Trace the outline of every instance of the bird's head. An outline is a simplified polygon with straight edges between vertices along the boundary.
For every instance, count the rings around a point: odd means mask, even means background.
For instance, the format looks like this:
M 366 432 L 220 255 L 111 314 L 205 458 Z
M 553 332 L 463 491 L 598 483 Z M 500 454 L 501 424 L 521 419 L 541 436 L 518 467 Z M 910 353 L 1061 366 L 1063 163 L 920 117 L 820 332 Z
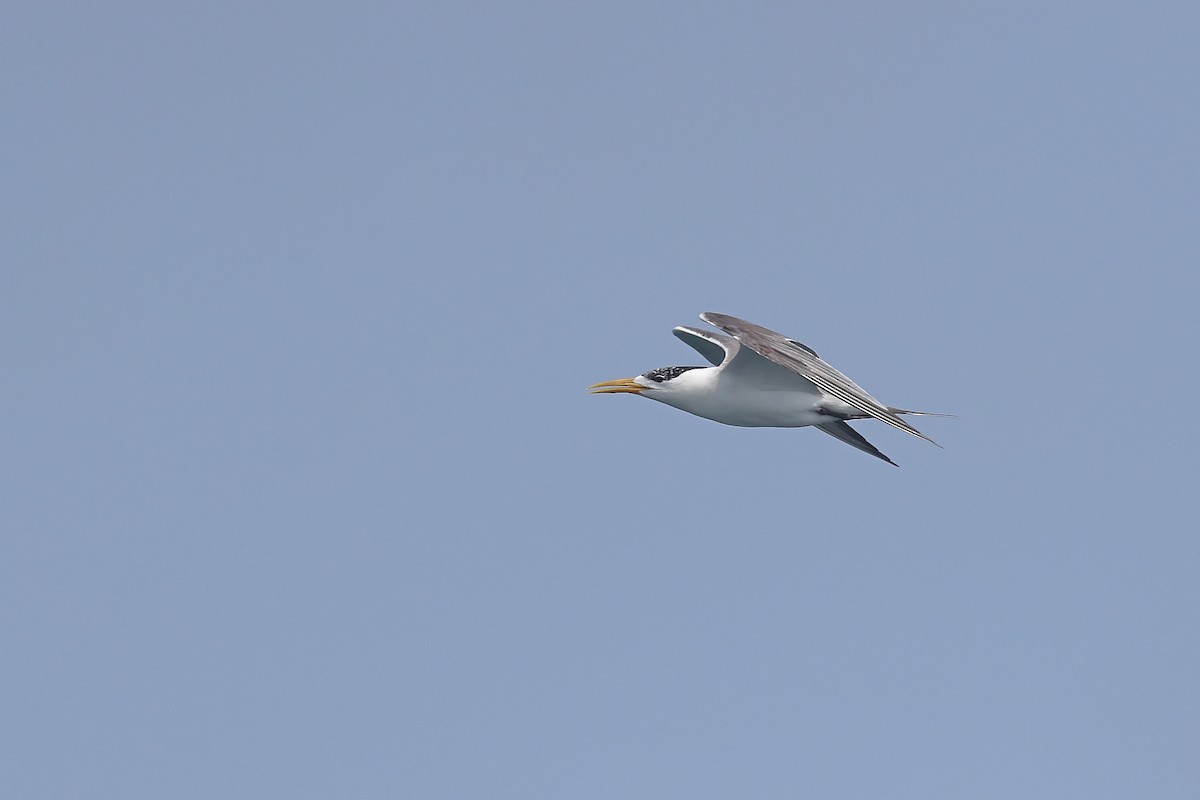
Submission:
M 652 370 L 638 376 L 613 380 L 595 384 L 589 387 L 592 393 L 629 393 L 642 395 L 661 400 L 667 395 L 684 388 L 694 376 L 688 376 L 689 371 L 705 368 L 693 366 L 670 366 Z

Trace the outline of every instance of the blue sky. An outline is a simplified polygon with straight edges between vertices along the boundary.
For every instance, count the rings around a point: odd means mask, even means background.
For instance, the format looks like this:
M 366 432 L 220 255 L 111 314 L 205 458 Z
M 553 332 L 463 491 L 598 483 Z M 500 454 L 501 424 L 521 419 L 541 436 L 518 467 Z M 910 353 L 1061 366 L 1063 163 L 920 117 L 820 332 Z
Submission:
M 19 4 L 4 14 L 0 78 L 8 113 L 0 171 L 4 374 L 0 582 L 0 783 L 11 797 L 702 798 L 1191 798 L 1200 794 L 1200 651 L 1194 398 L 1200 165 L 1200 14 L 1192 4 L 617 4 L 483 4 Z M 631 397 L 588 397 L 587 384 L 699 359 L 669 333 L 707 309 L 745 317 L 804 341 L 888 404 L 957 413 L 921 425 L 945 450 L 871 422 L 858 426 L 901 470 L 811 431 L 730 429 Z

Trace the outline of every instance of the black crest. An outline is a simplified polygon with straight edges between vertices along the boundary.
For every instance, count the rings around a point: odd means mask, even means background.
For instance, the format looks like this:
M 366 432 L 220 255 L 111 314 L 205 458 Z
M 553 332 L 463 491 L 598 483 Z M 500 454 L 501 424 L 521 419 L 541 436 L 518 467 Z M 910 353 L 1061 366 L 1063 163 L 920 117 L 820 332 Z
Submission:
M 694 366 L 672 366 L 651 370 L 642 376 L 659 383 L 670 380 L 689 370 L 701 368 Z

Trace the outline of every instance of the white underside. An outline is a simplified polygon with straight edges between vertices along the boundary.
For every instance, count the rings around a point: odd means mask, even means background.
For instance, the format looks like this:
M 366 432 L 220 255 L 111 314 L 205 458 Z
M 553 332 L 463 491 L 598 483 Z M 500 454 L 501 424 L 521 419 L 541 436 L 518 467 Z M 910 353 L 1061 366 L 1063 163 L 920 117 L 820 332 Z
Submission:
M 823 408 L 843 413 L 842 404 L 826 396 L 801 377 L 784 370 L 772 371 L 771 380 L 747 380 L 746 376 L 727 374 L 716 368 L 702 368 L 689 371 L 666 383 L 649 387 L 642 395 L 698 416 L 732 426 L 747 427 L 801 427 L 829 423 L 839 418 L 818 412 Z M 845 408 L 844 413 L 854 409 Z

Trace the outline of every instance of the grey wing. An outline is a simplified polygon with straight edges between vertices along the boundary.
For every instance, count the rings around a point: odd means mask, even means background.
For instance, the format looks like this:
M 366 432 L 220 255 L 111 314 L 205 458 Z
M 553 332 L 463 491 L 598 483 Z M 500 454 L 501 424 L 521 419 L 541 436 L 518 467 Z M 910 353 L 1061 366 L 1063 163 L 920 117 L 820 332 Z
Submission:
M 733 337 L 711 331 L 683 326 L 678 326 L 673 329 L 674 335 L 697 351 L 708 361 L 715 366 L 719 366 L 726 360 L 736 355 L 739 348 L 737 340 Z
M 820 358 L 811 348 L 768 329 L 735 317 L 706 311 L 700 315 L 701 319 L 735 337 L 740 344 L 769 360 L 796 373 L 814 384 L 827 394 L 857 409 L 866 415 L 935 444 L 931 439 L 906 422 L 847 377 Z
M 841 420 L 814 426 L 818 429 L 858 449 L 885 461 L 894 466 L 899 466 L 876 448 L 867 440 L 847 423 Z
M 778 388 L 815 394 L 820 394 L 820 389 L 802 376 L 763 357 L 749 347 L 742 348 L 736 338 L 712 331 L 684 326 L 678 326 L 672 330 L 676 336 L 699 352 L 711 363 L 724 371 L 746 377 L 761 385 L 770 385 Z

